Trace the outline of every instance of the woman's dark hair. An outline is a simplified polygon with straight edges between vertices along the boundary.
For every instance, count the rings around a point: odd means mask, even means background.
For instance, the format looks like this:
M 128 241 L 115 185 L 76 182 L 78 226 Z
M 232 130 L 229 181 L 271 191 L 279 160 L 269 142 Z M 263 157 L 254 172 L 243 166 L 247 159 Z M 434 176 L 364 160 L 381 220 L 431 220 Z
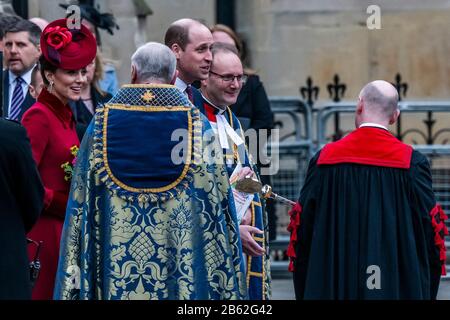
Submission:
M 42 54 L 39 59 L 40 70 L 43 81 L 46 86 L 47 86 L 50 84 L 45 75 L 45 72 L 48 71 L 54 73 L 55 73 L 58 68 L 46 60 L 44 56 Z

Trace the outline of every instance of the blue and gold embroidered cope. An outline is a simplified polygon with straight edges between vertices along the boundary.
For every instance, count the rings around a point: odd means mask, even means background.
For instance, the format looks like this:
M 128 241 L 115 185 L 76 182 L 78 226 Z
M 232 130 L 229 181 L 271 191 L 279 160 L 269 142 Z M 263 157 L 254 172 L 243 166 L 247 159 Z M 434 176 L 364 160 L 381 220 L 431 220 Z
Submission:
M 271 290 L 270 257 L 268 247 L 268 225 L 267 212 L 263 209 L 264 204 L 262 202 L 259 194 L 255 194 L 251 206 L 252 216 L 251 225 L 261 230 L 265 231 L 263 235 L 255 234 L 253 236 L 254 240 L 263 248 L 267 251 L 265 255 L 252 257 L 247 255 L 246 282 L 250 300 L 266 300 L 270 298 Z M 231 156 L 244 165 L 250 167 L 255 173 L 259 172 L 250 159 L 248 151 L 244 143 L 235 149 Z M 235 131 L 240 133 L 243 140 L 245 141 L 242 128 L 238 119 L 228 106 L 226 114 L 226 118 L 230 125 Z M 227 166 L 227 174 L 231 175 L 235 168 L 235 165 Z
M 202 144 L 202 134 L 211 128 L 208 122 L 176 87 L 167 85 L 125 85 L 110 102 L 98 110 L 82 142 L 72 183 L 61 245 L 61 257 L 56 278 L 55 299 L 247 299 L 247 292 L 244 264 L 235 211 L 224 165 L 197 161 L 209 146 Z M 172 141 L 173 130 L 184 130 L 184 140 Z M 174 147 L 181 144 L 183 152 L 177 152 L 178 163 L 172 161 Z
M 270 260 L 268 245 L 268 224 L 267 213 L 264 209 L 265 203 L 258 194 L 254 194 L 253 201 L 251 207 L 251 225 L 265 232 L 262 234 L 254 234 L 252 238 L 267 252 L 263 255 L 254 257 L 246 256 L 246 281 L 248 289 L 249 299 L 254 300 L 266 300 L 270 298 L 271 292 L 271 283 Z M 237 163 L 241 163 L 244 166 L 250 167 L 258 176 L 258 170 L 250 158 L 249 153 L 245 144 L 235 145 L 233 141 L 229 138 L 229 145 L 232 146 L 229 150 L 223 150 L 224 159 L 227 164 L 226 168 L 228 176 L 231 176 L 236 167 Z M 240 123 L 238 119 L 228 106 L 224 115 L 226 120 L 235 131 L 236 133 L 240 134 L 243 141 L 245 141 L 245 137 Z M 198 104 L 200 112 L 206 115 L 205 103 Z M 209 103 L 204 98 L 202 102 Z

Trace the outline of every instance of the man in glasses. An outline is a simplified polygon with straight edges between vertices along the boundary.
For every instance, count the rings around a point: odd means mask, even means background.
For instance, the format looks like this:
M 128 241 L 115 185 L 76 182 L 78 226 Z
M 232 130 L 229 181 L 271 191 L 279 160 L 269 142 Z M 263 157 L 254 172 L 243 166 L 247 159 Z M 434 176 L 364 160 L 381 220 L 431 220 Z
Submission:
M 208 119 L 215 133 L 224 156 L 224 160 L 229 176 L 233 181 L 233 174 L 237 174 L 240 179 L 250 175 L 254 175 L 253 164 L 248 154 L 242 129 L 238 119 L 232 112 L 229 106 L 235 103 L 242 87 L 246 80 L 242 64 L 235 47 L 222 43 L 215 43 L 212 48 L 212 61 L 208 79 L 201 80 L 201 102 L 195 104 Z M 268 262 L 266 224 L 267 220 L 259 196 L 255 194 L 251 205 L 244 213 L 239 226 L 243 250 L 247 255 L 247 280 L 249 284 L 249 299 L 260 299 L 267 298 L 267 289 L 270 275 Z M 234 190 L 235 204 L 241 202 L 237 198 L 241 196 Z M 240 212 L 239 205 L 236 211 Z

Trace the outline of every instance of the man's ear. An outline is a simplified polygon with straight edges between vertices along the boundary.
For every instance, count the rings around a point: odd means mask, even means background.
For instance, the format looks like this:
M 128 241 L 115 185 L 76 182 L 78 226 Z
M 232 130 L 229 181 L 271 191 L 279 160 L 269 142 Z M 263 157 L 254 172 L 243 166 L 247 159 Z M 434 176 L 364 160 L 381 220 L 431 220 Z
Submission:
M 137 79 L 137 75 L 136 68 L 134 64 L 132 64 L 131 69 L 131 83 L 134 84 L 135 84 Z
M 400 114 L 400 110 L 398 109 L 396 109 L 392 115 L 389 121 L 390 126 L 391 125 L 394 124 L 397 120 Z
M 363 113 L 364 105 L 363 100 L 360 98 L 357 104 L 356 109 L 356 114 L 360 114 L 359 115 Z
M 177 60 L 181 57 L 180 56 L 181 51 L 183 51 L 180 46 L 176 43 L 174 43 L 170 48 L 174 53 Z
M 35 88 L 31 85 L 29 85 L 28 88 L 30 95 L 35 99 L 37 99 L 37 96 Z

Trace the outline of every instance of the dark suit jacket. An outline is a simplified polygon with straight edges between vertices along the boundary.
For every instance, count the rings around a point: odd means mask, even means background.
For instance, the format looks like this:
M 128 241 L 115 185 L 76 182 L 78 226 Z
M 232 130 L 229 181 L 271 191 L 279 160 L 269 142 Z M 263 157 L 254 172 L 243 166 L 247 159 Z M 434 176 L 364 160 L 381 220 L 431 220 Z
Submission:
M 1 111 L 1 116 L 5 118 L 8 116 L 9 102 L 9 74 L 8 70 L 4 70 L 3 72 L 4 76 L 3 83 L 3 107 Z M 18 120 L 21 121 L 21 119 L 25 111 L 29 109 L 35 102 L 36 100 L 32 97 L 28 91 L 27 92 L 24 102 L 22 104 L 22 109 Z
M 36 222 L 43 207 L 44 190 L 34 161 L 32 157 L 31 147 L 24 128 L 20 124 L 0 118 L 0 241 L 0 299 L 31 299 L 31 292 L 29 270 L 29 263 L 27 253 L 26 234 Z
M 256 130 L 263 129 L 272 129 L 274 121 L 268 98 L 262 83 L 257 75 L 250 75 L 247 81 L 241 90 L 241 91 L 235 104 L 230 107 L 233 112 L 239 119 L 244 130 L 251 128 Z

